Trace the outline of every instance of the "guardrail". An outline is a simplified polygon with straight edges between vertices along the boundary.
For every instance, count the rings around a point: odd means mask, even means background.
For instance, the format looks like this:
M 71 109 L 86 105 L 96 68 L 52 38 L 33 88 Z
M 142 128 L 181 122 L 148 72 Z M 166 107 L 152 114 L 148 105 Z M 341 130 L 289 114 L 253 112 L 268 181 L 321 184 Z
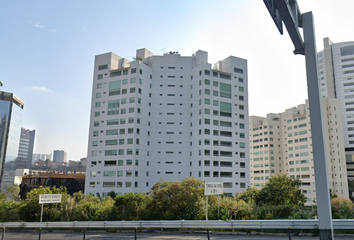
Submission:
M 203 220 L 190 220 L 168 221 L 105 221 L 73 222 L 14 222 L 0 223 L 1 228 L 80 228 L 86 229 L 91 228 L 114 228 L 133 229 L 156 228 L 201 229 L 280 229 L 315 229 L 318 225 L 318 219 L 312 220 L 232 220 L 228 221 L 216 220 L 211 220 L 207 221 Z M 333 219 L 333 229 L 354 229 L 354 219 Z

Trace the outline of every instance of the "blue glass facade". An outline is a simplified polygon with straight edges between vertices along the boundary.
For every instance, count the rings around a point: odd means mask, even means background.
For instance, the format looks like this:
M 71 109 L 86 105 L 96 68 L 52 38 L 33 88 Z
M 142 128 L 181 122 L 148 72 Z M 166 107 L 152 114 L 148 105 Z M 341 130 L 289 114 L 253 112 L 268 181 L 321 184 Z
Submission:
M 16 168 L 15 161 L 17 157 L 18 153 L 21 130 L 22 120 L 23 102 L 11 93 L 0 92 L 0 177 L 1 191 L 5 191 L 7 186 L 6 182 L 9 182 L 13 184 L 13 178 Z

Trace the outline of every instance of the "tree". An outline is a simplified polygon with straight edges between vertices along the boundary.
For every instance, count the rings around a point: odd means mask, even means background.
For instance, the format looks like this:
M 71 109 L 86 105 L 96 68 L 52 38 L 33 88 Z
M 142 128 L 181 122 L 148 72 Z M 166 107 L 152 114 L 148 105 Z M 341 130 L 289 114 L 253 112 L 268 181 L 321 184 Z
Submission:
M 205 207 L 204 184 L 202 180 L 198 180 L 194 178 L 189 178 L 187 177 L 181 181 L 170 182 L 161 180 L 161 182 L 156 183 L 151 189 L 149 193 L 152 201 L 147 205 L 147 209 L 149 212 L 150 219 L 162 220 L 160 219 L 169 220 L 175 220 L 179 219 L 192 220 L 202 219 L 205 214 Z
M 110 218 L 110 220 L 128 220 L 132 221 L 137 220 L 143 220 L 147 218 L 148 218 L 146 212 L 146 206 L 149 201 L 150 197 L 145 194 L 141 193 L 135 193 L 129 192 L 131 193 L 126 193 L 123 195 L 119 195 L 114 198 L 115 204 L 114 202 L 114 206 L 112 210 L 112 214 Z
M 256 202 L 259 191 L 256 187 L 249 187 L 245 190 L 247 191 L 241 192 L 236 197 L 236 199 L 245 201 L 247 203 Z
M 332 217 L 334 219 L 352 219 L 354 216 L 354 209 L 353 211 L 354 205 L 350 199 L 347 199 L 339 197 L 334 197 L 336 198 L 331 199 L 331 203 Z
M 0 202 L 0 222 L 15 222 L 20 221 L 19 212 L 20 211 L 18 211 L 22 203 L 17 201 L 11 200 L 8 200 Z
M 85 198 L 78 202 L 77 206 L 76 204 L 74 211 L 75 213 L 75 219 L 73 220 L 80 221 L 104 221 L 109 220 L 110 214 L 111 216 L 111 211 L 114 203 L 113 199 L 109 196 L 104 197 L 102 200 L 98 196 L 86 195 L 85 194 Z
M 54 188 L 44 187 L 40 186 L 39 188 L 35 188 L 28 192 L 26 196 L 26 200 L 24 204 L 20 206 L 19 213 L 21 220 L 28 222 L 40 221 L 41 207 L 39 203 L 39 195 L 42 194 L 62 194 L 62 201 L 65 201 L 68 196 L 66 189 L 62 187 L 58 188 L 52 187 Z M 59 209 L 61 206 L 61 204 L 44 204 L 43 217 L 43 221 L 47 221 L 51 220 L 50 217 L 53 213 L 50 212 L 56 207 L 54 206 L 59 205 Z
M 332 189 L 331 188 L 329 189 L 330 197 L 331 201 L 333 198 L 337 198 L 338 196 L 338 195 L 334 193 Z
M 110 196 L 112 199 L 116 199 L 115 198 L 117 195 L 115 191 L 113 190 L 110 192 L 109 192 L 107 196 Z
M 282 205 L 290 205 L 296 207 L 303 207 L 306 201 L 306 197 L 301 191 L 300 187 L 302 182 L 298 179 L 291 178 L 285 174 L 277 174 L 279 175 L 272 176 L 265 185 L 258 193 L 256 200 L 257 205 L 275 205 L 273 206 Z
M 13 200 L 18 201 L 20 201 L 20 189 L 18 185 L 13 185 L 15 186 L 10 186 L 6 188 L 8 195 L 8 197 Z
M 5 201 L 7 198 L 7 193 L 5 192 L 0 191 L 0 202 Z

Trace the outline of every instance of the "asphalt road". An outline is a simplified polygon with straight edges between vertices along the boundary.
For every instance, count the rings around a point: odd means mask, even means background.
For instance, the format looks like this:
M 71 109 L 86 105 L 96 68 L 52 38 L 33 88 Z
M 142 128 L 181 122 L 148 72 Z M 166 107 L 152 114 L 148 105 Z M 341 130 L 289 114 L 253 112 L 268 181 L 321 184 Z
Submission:
M 170 232 L 148 233 L 137 232 L 137 240 L 207 240 L 208 238 L 206 233 L 186 233 Z M 222 234 L 210 233 L 210 240 L 249 240 L 278 240 L 289 239 L 286 234 L 278 235 L 246 235 L 228 234 L 224 233 Z M 86 232 L 85 237 L 86 240 L 111 240 L 115 239 L 122 240 L 135 240 L 135 232 L 117 233 L 93 232 Z M 83 233 L 61 232 L 53 231 L 55 232 L 42 231 L 40 240 L 52 240 L 56 239 L 75 240 L 83 240 Z M 38 231 L 28 231 L 30 232 L 22 231 L 6 231 L 5 233 L 4 240 L 35 240 L 39 239 Z M 290 240 L 316 240 L 320 237 L 302 236 L 292 236 Z M 336 235 L 334 239 L 345 240 L 354 239 L 353 235 L 342 236 Z M 2 237 L 2 233 L 0 231 L 0 237 Z

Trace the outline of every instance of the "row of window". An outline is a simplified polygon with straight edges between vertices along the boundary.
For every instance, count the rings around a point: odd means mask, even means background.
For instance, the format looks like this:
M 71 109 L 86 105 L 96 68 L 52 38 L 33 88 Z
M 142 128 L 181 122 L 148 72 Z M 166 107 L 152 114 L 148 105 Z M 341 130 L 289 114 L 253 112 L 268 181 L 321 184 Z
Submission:
M 105 146 L 120 145 L 129 144 L 133 144 L 133 138 L 128 138 L 127 140 L 126 138 L 127 141 L 124 140 L 126 139 L 117 139 L 105 140 Z M 92 144 L 92 146 L 98 146 L 98 141 L 93 141 Z M 136 139 L 136 144 L 139 144 L 139 139 Z M 102 142 L 101 140 L 100 142 Z
M 260 126 L 261 127 L 255 127 L 251 130 L 256 131 L 264 129 L 267 129 L 268 127 L 267 125 L 262 126 L 264 127 Z M 269 127 L 270 128 L 272 129 L 274 127 L 271 125 L 269 125 Z
M 107 126 L 116 125 L 122 124 L 121 125 L 128 123 L 129 124 L 134 123 L 134 117 L 129 117 L 127 122 L 126 123 L 126 118 L 116 119 L 107 120 L 106 123 Z M 99 127 L 100 125 L 100 121 L 94 121 L 94 127 Z M 140 118 L 137 118 L 136 121 L 137 124 L 140 124 Z M 101 123 L 104 123 L 104 121 L 101 121 Z M 149 121 L 148 123 L 150 123 Z
M 303 123 L 305 124 L 294 125 L 293 128 L 295 129 L 305 127 L 307 126 L 307 123 Z M 292 130 L 292 126 L 290 126 L 286 129 L 288 130 Z
M 128 128 L 126 132 L 126 129 L 124 128 L 120 128 L 122 129 L 112 129 L 106 130 L 106 135 L 118 135 L 119 132 L 119 135 L 122 135 L 126 133 L 127 132 L 127 134 L 133 134 L 134 132 L 134 128 Z M 93 131 L 93 137 L 95 137 L 99 136 L 99 131 Z M 136 134 L 140 134 L 140 129 L 138 128 L 136 128 Z M 103 133 L 103 131 L 100 132 Z
M 102 187 L 107 188 L 113 188 L 117 187 L 118 188 L 122 188 L 123 186 L 123 182 L 103 182 L 103 183 Z M 96 182 L 90 182 L 89 186 L 90 188 L 94 188 L 99 186 L 100 182 L 97 182 L 97 185 Z M 125 187 L 127 188 L 131 188 L 132 186 L 132 182 L 127 181 L 126 183 L 125 181 Z M 138 182 L 134 182 L 134 186 L 136 189 L 139 185 Z M 149 186 L 147 181 L 146 186 Z
M 231 80 L 231 75 L 229 74 L 227 74 L 215 71 L 205 70 L 204 69 L 204 74 L 208 76 L 211 76 L 211 72 L 213 77 L 220 77 L 222 79 Z M 237 68 L 235 66 L 234 71 L 234 72 L 239 74 L 243 74 L 243 69 Z M 243 83 L 243 78 L 239 78 L 239 82 Z M 202 71 L 200 69 L 199 74 L 200 77 L 202 75 Z
M 296 157 L 309 156 L 309 152 L 301 152 L 303 153 L 289 154 L 289 158 L 293 158 L 295 156 Z
M 231 172 L 227 172 L 211 171 L 213 172 L 209 171 L 204 171 L 204 177 L 211 177 L 211 173 L 212 175 L 212 177 L 218 177 L 231 178 L 233 177 L 233 173 Z M 240 178 L 246 178 L 246 173 L 244 172 L 240 172 Z M 235 172 L 235 175 L 238 175 L 238 172 Z
M 132 186 L 132 182 L 128 181 L 124 182 L 120 181 L 116 182 L 103 182 L 102 187 L 107 188 L 115 188 L 115 187 L 119 188 L 123 188 L 124 185 L 125 187 L 126 188 L 131 188 Z M 100 186 L 100 182 L 90 182 L 89 187 L 92 188 L 98 187 Z M 223 188 L 232 188 L 232 182 L 223 182 Z M 246 188 L 246 183 L 244 182 L 240 182 L 240 188 Z M 137 188 L 139 187 L 139 182 L 134 182 L 134 187 Z M 146 187 L 149 187 L 149 182 L 147 182 L 145 183 Z M 238 186 L 239 185 L 237 181 L 234 186 Z M 165 174 L 170 174 L 170 172 L 166 172 Z M 108 195 L 108 193 L 104 194 L 102 195 Z
M 124 166 L 124 165 L 124 160 L 106 160 L 104 162 L 104 166 Z M 133 164 L 133 160 L 131 159 L 125 160 L 126 162 L 126 164 L 125 166 L 132 166 Z M 97 166 L 97 161 L 91 161 L 91 167 L 93 167 Z M 139 160 L 135 160 L 135 164 L 133 165 L 138 166 L 139 166 Z M 101 162 L 102 161 L 98 161 L 99 165 Z
M 307 134 L 307 130 L 305 130 L 301 131 L 292 133 L 288 133 L 288 137 L 296 136 L 301 135 Z
M 128 112 L 127 113 L 127 108 L 123 108 L 119 109 L 119 107 L 115 107 L 117 108 L 109 108 L 108 112 L 107 110 L 107 115 L 116 115 L 121 114 L 134 113 L 135 111 L 135 107 L 132 107 L 128 108 Z M 94 115 L 95 117 L 99 117 L 101 116 L 101 112 L 99 111 L 95 111 Z M 141 113 L 141 109 L 139 108 L 137 108 L 137 113 Z M 102 111 L 102 113 L 105 113 L 105 111 Z
M 289 165 L 294 165 L 295 163 L 298 164 L 305 164 L 309 163 L 309 160 L 298 160 L 296 161 L 289 161 Z

